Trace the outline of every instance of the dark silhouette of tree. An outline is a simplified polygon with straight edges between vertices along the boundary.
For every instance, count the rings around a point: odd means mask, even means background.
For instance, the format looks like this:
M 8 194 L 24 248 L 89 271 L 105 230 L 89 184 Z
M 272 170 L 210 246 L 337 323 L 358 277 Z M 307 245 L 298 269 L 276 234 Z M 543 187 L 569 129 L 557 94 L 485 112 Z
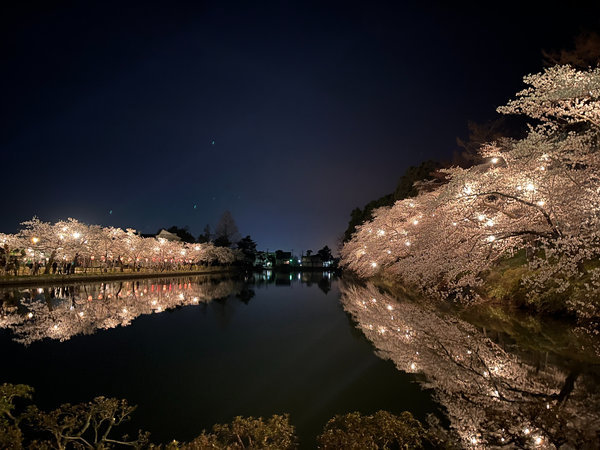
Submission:
M 206 243 L 210 242 L 211 238 L 211 233 L 210 226 L 211 225 L 207 224 L 204 229 L 202 234 L 199 235 L 197 241 L 199 243 Z
M 248 264 L 253 265 L 256 259 L 256 244 L 248 234 L 247 236 L 240 240 L 237 244 L 237 248 L 243 253 L 244 257 L 244 262 Z
M 575 37 L 574 42 L 574 47 L 570 49 L 552 50 L 548 51 L 544 50 L 542 52 L 544 65 L 548 67 L 556 65 L 570 65 L 576 68 L 585 69 L 598 66 L 600 63 L 600 35 L 595 32 L 584 32 Z
M 231 242 L 226 236 L 218 236 L 213 242 L 213 244 L 217 247 L 230 247 L 232 243 Z
M 237 242 L 239 239 L 239 232 L 236 224 L 234 219 L 229 211 L 225 211 L 221 217 L 216 227 L 215 232 L 215 240 L 214 242 L 216 246 L 219 241 L 219 246 L 230 246 L 232 242 Z M 221 245 L 226 243 L 227 241 L 229 245 Z
M 317 254 L 321 257 L 322 261 L 329 261 L 333 260 L 333 256 L 331 252 L 331 249 L 326 245 L 318 251 Z

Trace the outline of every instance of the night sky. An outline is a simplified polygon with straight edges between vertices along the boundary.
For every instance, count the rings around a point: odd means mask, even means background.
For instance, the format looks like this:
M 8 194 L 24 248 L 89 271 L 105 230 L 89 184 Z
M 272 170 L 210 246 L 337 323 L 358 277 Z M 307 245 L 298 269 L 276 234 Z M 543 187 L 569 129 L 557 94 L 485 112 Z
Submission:
M 484 121 L 496 117 L 495 109 L 522 88 L 522 75 L 541 70 L 541 49 L 568 48 L 579 31 L 600 30 L 600 11 L 582 3 L 567 2 L 559 9 L 524 7 L 525 2 L 480 2 L 479 6 L 419 6 L 404 2 L 199 2 L 192 6 L 170 2 L 100 2 L 82 1 L 3 9 L 1 16 L 1 163 L 0 232 L 16 232 L 19 223 L 36 215 L 47 222 L 72 217 L 87 223 L 131 227 L 148 234 L 172 225 L 187 226 L 196 237 L 208 222 L 213 228 L 223 211 L 230 210 L 242 235 L 250 234 L 261 249 L 316 250 L 326 244 L 335 249 L 353 208 L 393 191 L 404 170 L 427 159 L 449 160 L 456 147 L 456 136 L 467 137 L 467 120 Z

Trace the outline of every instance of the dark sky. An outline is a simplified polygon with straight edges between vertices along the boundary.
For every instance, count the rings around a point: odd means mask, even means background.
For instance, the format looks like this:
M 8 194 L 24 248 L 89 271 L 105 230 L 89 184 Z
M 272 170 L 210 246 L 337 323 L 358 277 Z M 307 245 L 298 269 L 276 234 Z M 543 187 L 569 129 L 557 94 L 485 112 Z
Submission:
M 208 222 L 213 227 L 224 210 L 231 210 L 242 235 L 251 234 L 261 249 L 316 250 L 326 244 L 335 248 L 353 208 L 392 191 L 406 168 L 427 159 L 451 159 L 456 136 L 465 136 L 467 119 L 482 121 L 496 117 L 495 109 L 521 89 L 521 76 L 541 70 L 541 48 L 567 48 L 578 31 L 600 29 L 600 14 L 583 3 L 564 3 L 560 9 L 522 6 L 528 3 L 480 2 L 479 6 L 411 6 L 409 2 L 198 2 L 194 4 L 85 1 L 3 10 L 1 16 L 1 165 L 0 232 L 15 232 L 19 223 L 36 215 L 47 222 L 70 217 L 89 223 L 134 228 L 147 233 L 170 225 L 187 226 L 197 236 Z

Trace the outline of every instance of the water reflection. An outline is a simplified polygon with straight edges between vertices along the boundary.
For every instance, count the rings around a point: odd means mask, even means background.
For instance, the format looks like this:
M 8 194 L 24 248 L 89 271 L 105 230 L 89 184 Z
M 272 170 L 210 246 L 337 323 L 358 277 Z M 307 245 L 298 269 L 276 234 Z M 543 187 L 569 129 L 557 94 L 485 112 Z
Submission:
M 0 328 L 11 329 L 15 341 L 26 345 L 47 338 L 64 341 L 80 334 L 91 334 L 98 330 L 130 325 L 140 315 L 158 313 L 189 305 L 206 305 L 211 301 L 223 299 L 233 295 L 247 305 L 255 295 L 254 287 L 271 284 L 291 286 L 298 283 L 317 284 L 326 294 L 331 288 L 331 273 L 282 273 L 267 271 L 239 277 L 187 277 L 79 284 L 25 288 L 0 288 Z M 221 311 L 223 325 L 227 323 L 226 311 Z M 221 309 L 226 308 L 225 302 L 220 302 Z
M 446 409 L 451 425 L 465 447 L 512 446 L 542 448 L 556 448 L 566 444 L 568 448 L 598 448 L 600 429 L 600 397 L 598 391 L 598 362 L 568 368 L 568 365 L 534 364 L 506 350 L 486 336 L 482 330 L 452 315 L 408 302 L 401 302 L 371 285 L 361 286 L 343 282 L 341 288 L 343 308 L 351 315 L 367 338 L 372 342 L 381 358 L 392 360 L 400 371 L 417 374 L 423 385 L 434 389 L 436 398 Z

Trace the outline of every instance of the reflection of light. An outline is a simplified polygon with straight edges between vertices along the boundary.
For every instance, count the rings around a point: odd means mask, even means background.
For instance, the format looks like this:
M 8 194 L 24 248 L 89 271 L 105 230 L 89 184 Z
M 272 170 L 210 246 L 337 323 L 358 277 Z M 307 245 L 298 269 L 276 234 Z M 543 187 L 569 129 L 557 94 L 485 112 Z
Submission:
M 377 263 L 376 262 L 372 262 L 371 265 L 373 268 L 377 267 Z
M 126 308 L 123 308 L 123 313 L 127 313 L 128 312 Z
M 473 444 L 477 444 L 478 441 L 476 437 L 472 437 L 470 440 L 471 443 Z
M 80 233 L 76 232 L 74 234 L 73 232 L 73 236 L 76 240 L 77 239 L 80 237 Z
M 540 445 L 542 442 L 542 438 L 538 436 L 538 437 L 535 438 L 535 444 Z
M 27 318 L 32 318 L 33 317 L 33 313 L 31 312 L 29 312 L 27 316 L 29 317 Z
M 414 363 L 412 363 L 410 367 L 412 369 L 410 370 L 415 370 L 416 368 L 416 364 Z
M 84 312 L 80 312 L 78 313 L 80 317 L 83 317 L 84 316 Z
M 525 428 L 523 431 L 524 434 L 527 435 L 530 433 L 530 429 L 529 428 Z
M 494 164 L 498 163 L 499 159 L 496 157 L 495 157 L 491 159 L 492 164 Z
M 37 292 L 41 294 L 42 292 L 43 294 L 43 289 L 41 288 L 39 288 L 38 287 Z
M 53 327 L 56 331 L 58 329 L 58 325 L 54 325 Z
M 191 300 L 195 303 L 199 302 L 198 301 L 198 299 L 199 298 L 195 297 Z

